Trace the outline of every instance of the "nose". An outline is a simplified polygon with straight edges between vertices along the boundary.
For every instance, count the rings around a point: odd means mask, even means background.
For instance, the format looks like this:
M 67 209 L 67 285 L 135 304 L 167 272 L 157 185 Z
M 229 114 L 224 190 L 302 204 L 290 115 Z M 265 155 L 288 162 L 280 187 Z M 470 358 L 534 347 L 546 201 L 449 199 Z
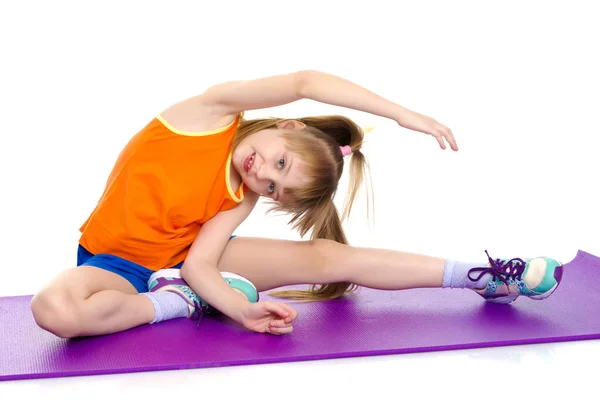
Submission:
M 268 180 L 272 178 L 272 172 L 270 168 L 263 162 L 262 164 L 258 166 L 257 170 L 256 175 L 259 180 Z
M 257 169 L 256 175 L 259 180 L 265 179 L 267 174 L 267 169 L 264 163 L 262 163 Z

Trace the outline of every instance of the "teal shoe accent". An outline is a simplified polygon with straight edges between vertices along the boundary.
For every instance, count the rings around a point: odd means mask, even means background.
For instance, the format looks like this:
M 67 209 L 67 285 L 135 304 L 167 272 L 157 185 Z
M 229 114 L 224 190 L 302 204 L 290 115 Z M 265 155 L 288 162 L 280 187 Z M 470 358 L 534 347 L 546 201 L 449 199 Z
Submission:
M 252 303 L 257 302 L 259 297 L 255 287 L 249 283 L 245 281 L 240 279 L 230 278 L 225 278 L 225 280 L 229 285 L 229 286 L 242 292 L 248 299 Z
M 561 263 L 553 259 L 546 257 L 542 257 L 546 262 L 546 268 L 545 272 L 544 277 L 540 283 L 536 288 L 533 288 L 533 291 L 537 292 L 538 294 L 542 294 L 550 290 L 557 285 L 557 281 L 554 276 L 556 268 L 562 266 Z

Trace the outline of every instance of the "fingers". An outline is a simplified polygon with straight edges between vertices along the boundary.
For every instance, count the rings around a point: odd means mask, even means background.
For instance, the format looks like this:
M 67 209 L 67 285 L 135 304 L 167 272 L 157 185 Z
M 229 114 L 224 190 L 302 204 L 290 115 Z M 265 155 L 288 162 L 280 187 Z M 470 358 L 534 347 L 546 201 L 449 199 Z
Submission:
M 283 327 L 269 327 L 268 329 L 268 333 L 276 335 L 280 335 L 289 334 L 293 332 L 293 327 L 291 326 L 287 326 Z
M 458 144 L 457 146 L 456 140 L 452 132 L 449 128 L 446 128 L 446 131 L 444 136 L 450 145 L 450 146 L 454 151 L 458 151 Z
M 448 128 L 440 124 L 435 129 L 433 135 L 438 142 L 441 148 L 445 150 L 446 146 L 444 140 L 445 139 L 450 146 L 453 151 L 458 151 L 458 147 L 452 131 Z
M 282 318 L 285 318 L 289 316 L 289 314 L 287 310 L 284 305 L 285 304 L 266 301 L 267 302 L 263 302 L 263 305 L 264 309 L 270 313 L 273 313 Z
M 293 331 L 292 322 L 297 318 L 297 312 L 292 308 L 288 305 L 283 303 L 265 302 L 265 307 L 268 311 L 276 314 L 279 318 L 274 319 L 270 321 L 266 332 L 276 335 L 282 335 L 291 333 Z
M 444 137 L 439 134 L 434 135 L 434 136 L 438 142 L 441 148 L 441 149 L 445 150 L 446 148 L 443 138 Z
M 297 315 L 296 311 L 286 304 L 282 303 L 270 302 L 268 301 L 263 303 L 265 309 L 271 313 L 273 313 L 289 322 L 293 321 Z
M 286 304 L 283 304 L 283 305 L 286 310 L 288 314 L 284 321 L 289 324 L 295 320 L 297 316 L 297 312 L 291 307 Z
M 284 322 L 286 321 L 280 320 L 273 320 L 272 322 L 271 320 L 267 329 L 268 333 L 269 333 L 277 335 L 288 334 L 292 332 L 294 327 L 290 324 Z
M 291 326 L 291 323 L 289 323 L 284 320 L 273 320 L 269 322 L 269 328 L 283 328 L 289 326 Z

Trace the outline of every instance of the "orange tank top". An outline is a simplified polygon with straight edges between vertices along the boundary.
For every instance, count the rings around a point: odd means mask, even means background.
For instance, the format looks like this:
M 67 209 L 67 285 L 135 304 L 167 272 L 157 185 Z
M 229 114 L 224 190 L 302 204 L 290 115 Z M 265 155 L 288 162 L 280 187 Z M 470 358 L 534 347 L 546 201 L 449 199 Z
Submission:
M 184 260 L 193 241 L 204 223 L 220 211 L 231 209 L 241 202 L 247 189 L 242 183 L 235 192 L 230 184 L 231 144 L 242 116 L 240 115 L 230 125 L 217 130 L 195 133 L 177 130 L 161 117 L 156 117 L 131 139 L 121 152 L 108 179 L 103 193 L 96 207 L 80 229 L 82 234 L 79 243 L 93 254 L 110 254 L 118 256 L 154 271 L 173 266 Z

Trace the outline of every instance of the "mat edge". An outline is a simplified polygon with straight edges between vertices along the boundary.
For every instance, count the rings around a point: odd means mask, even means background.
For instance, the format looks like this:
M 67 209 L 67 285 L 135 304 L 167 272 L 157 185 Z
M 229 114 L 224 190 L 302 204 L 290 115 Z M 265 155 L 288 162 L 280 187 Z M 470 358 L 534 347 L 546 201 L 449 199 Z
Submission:
M 160 372 L 244 366 L 297 362 L 332 360 L 350 358 L 370 357 L 441 352 L 516 346 L 596 340 L 600 340 L 600 334 L 588 334 L 584 335 L 523 340 L 479 342 L 478 343 L 421 347 L 413 348 L 349 352 L 334 354 L 318 354 L 295 357 L 270 358 L 257 360 L 252 359 L 218 362 L 188 363 L 176 366 L 170 365 L 132 368 L 115 370 L 105 369 L 50 374 L 46 373 L 41 373 L 10 375 L 0 375 L 0 382 L 27 380 L 71 378 L 86 376 L 123 375 L 134 373 Z

